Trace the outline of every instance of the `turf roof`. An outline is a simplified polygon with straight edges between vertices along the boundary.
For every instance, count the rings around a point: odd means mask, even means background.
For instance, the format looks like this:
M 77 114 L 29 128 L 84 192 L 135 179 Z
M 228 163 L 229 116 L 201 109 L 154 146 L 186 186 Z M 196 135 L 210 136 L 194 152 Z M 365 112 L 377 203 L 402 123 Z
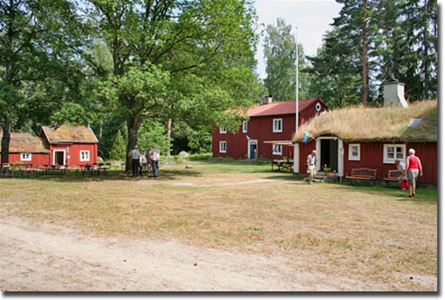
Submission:
M 389 142 L 437 142 L 438 125 L 437 104 L 437 100 L 425 100 L 416 102 L 410 104 L 408 108 L 396 107 L 383 107 L 377 108 L 365 107 L 361 105 L 333 110 L 324 113 L 301 126 L 293 138 L 293 143 L 302 143 L 305 132 L 314 138 L 325 135 L 333 135 L 338 137 L 347 142 L 376 142 L 380 141 Z M 414 124 L 418 126 L 409 126 L 413 119 L 421 119 L 420 124 Z

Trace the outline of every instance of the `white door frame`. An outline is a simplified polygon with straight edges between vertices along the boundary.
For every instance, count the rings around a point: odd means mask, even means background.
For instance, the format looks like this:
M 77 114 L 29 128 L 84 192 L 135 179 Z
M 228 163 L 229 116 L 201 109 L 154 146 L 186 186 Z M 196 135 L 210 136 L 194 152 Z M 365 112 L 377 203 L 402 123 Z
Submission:
M 321 167 L 320 163 L 321 153 L 321 141 L 322 139 L 327 140 L 336 140 L 338 141 L 338 145 L 337 154 L 338 152 L 337 162 L 338 166 L 337 167 L 337 172 L 338 176 L 343 177 L 344 175 L 344 154 L 343 141 L 340 139 L 336 137 L 318 137 L 316 140 L 316 162 L 317 172 Z
M 258 158 L 258 141 L 253 139 L 248 139 L 247 148 L 248 146 L 247 159 L 251 159 L 250 156 L 251 152 L 250 154 L 250 145 L 252 144 L 256 144 L 257 148 L 256 149 L 257 157 L 255 158 Z
M 299 143 L 295 143 L 294 145 L 293 160 L 294 161 L 293 168 L 293 172 L 295 173 L 299 173 Z
M 66 149 L 53 149 L 53 165 L 55 165 L 55 157 L 56 157 L 55 153 L 58 152 L 63 152 L 63 160 L 64 164 L 63 164 L 65 167 L 66 163 Z

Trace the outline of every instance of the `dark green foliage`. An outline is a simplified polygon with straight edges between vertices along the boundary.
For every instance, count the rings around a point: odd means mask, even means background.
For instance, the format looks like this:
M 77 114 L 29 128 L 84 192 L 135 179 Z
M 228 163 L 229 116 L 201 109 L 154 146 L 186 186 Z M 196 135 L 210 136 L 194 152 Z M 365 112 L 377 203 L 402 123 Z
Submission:
M 364 6 L 363 0 L 346 0 L 337 2 L 344 4 L 338 18 L 334 18 L 333 29 L 325 34 L 323 45 L 315 57 L 309 57 L 312 64 L 310 70 L 315 76 L 311 84 L 310 91 L 327 101 L 330 107 L 346 106 L 351 104 L 360 103 L 361 95 L 363 91 L 363 55 L 362 51 L 363 31 L 361 26 L 365 16 L 367 28 L 368 48 L 367 52 L 369 63 L 368 67 L 369 83 L 369 102 L 382 102 L 382 83 L 389 80 L 398 80 L 406 84 L 406 97 L 409 101 L 433 98 L 437 98 L 437 5 L 436 1 L 422 0 L 368 0 Z

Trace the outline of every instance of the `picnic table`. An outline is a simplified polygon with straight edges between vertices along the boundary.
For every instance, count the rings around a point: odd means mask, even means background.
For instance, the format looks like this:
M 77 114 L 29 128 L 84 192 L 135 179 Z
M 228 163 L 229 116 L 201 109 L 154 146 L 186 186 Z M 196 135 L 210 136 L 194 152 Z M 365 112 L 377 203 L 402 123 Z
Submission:
M 281 160 L 275 159 L 277 160 L 272 160 L 271 165 L 272 172 L 274 169 L 274 165 L 278 166 L 277 167 L 278 172 L 279 171 L 282 169 L 290 171 L 292 171 L 293 165 L 293 160 Z

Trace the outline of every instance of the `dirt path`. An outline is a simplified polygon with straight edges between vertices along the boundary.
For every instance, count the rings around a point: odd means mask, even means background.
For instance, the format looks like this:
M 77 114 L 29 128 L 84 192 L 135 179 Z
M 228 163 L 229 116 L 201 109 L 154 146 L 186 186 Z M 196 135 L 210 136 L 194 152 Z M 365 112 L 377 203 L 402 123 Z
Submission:
M 202 249 L 182 244 L 176 241 L 133 240 L 122 238 L 99 238 L 91 236 L 84 236 L 72 230 L 50 224 L 31 224 L 18 219 L 7 218 L 0 221 L 0 254 L 1 258 L 0 273 L 0 288 L 4 291 L 60 291 L 64 290 L 75 291 L 242 291 L 283 291 L 287 290 L 300 291 L 344 290 L 388 290 L 390 286 L 373 285 L 351 279 L 327 276 L 323 274 L 306 273 L 298 270 L 284 258 L 237 253 L 214 249 Z

